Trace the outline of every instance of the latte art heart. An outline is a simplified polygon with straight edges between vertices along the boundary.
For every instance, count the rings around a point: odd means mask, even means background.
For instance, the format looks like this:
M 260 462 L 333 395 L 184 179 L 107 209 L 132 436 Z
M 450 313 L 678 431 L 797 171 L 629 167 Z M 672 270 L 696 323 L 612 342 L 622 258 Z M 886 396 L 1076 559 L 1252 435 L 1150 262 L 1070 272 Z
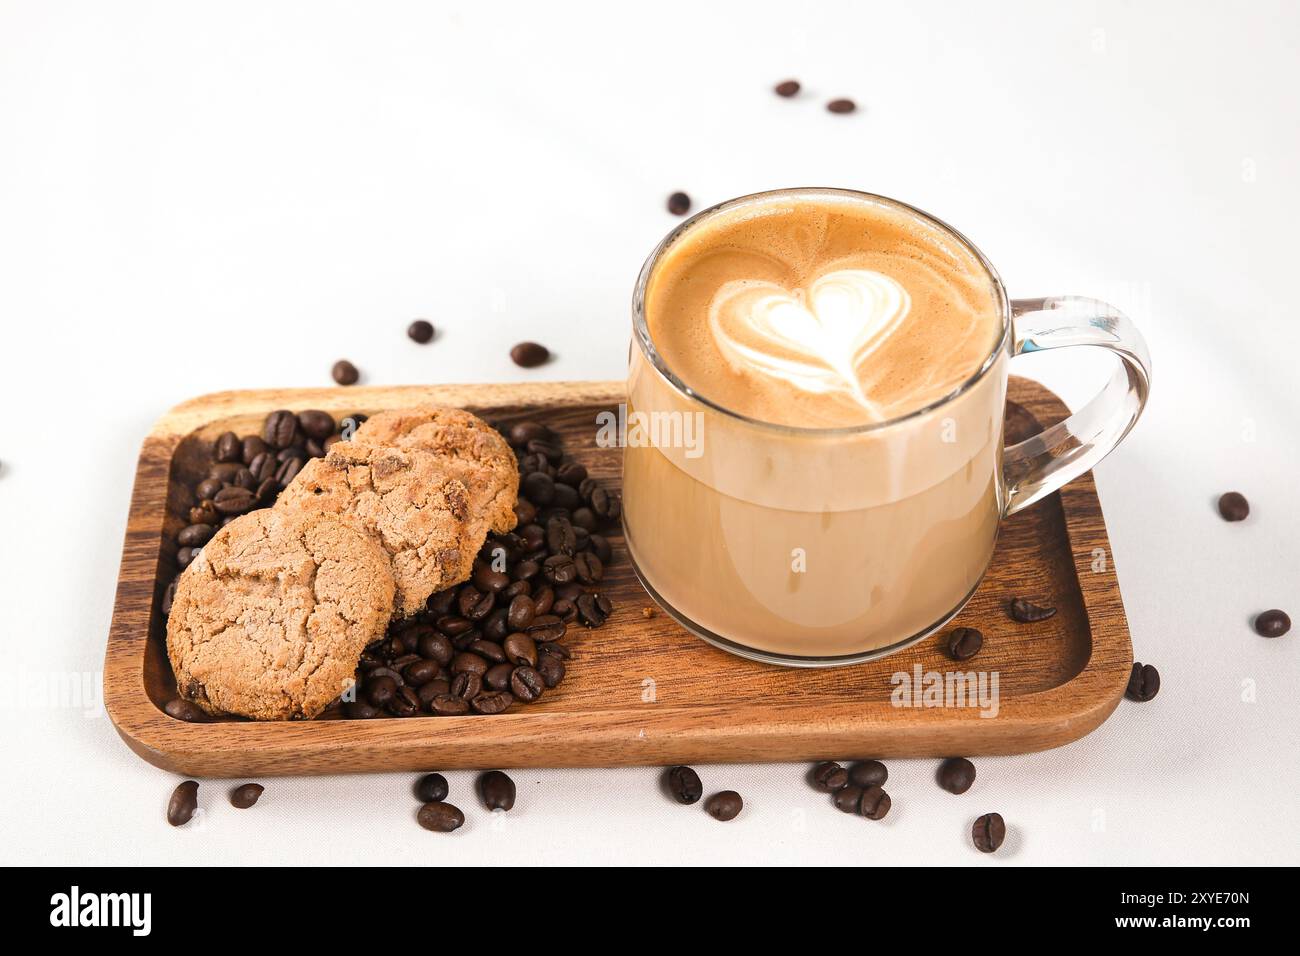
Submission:
M 791 290 L 770 281 L 731 280 L 718 287 L 709 306 L 709 326 L 720 353 L 737 372 L 753 371 L 809 393 L 841 395 L 863 408 L 873 419 L 883 418 L 882 410 L 867 395 L 861 383 L 865 362 L 902 324 L 912 305 L 906 289 L 891 277 L 868 269 L 844 269 L 823 274 L 804 289 Z

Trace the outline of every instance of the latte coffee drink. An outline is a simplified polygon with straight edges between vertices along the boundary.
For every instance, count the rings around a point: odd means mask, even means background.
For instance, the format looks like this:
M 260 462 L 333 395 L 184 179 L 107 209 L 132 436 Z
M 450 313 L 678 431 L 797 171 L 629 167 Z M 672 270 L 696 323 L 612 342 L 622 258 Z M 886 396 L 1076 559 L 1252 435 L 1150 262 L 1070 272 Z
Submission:
M 644 432 L 655 422 L 653 443 L 629 433 L 624 455 L 624 515 L 630 553 L 643 580 L 661 603 L 701 636 L 750 656 L 792 663 L 824 663 L 858 659 L 905 643 L 940 626 L 965 603 L 987 568 L 1002 513 L 1000 471 L 1007 357 L 1007 308 L 1000 286 L 978 254 L 953 232 L 905 206 L 862 194 L 807 189 L 762 195 L 729 203 L 692 221 L 666 240 L 645 268 L 636 304 L 638 325 L 629 374 L 628 418 Z

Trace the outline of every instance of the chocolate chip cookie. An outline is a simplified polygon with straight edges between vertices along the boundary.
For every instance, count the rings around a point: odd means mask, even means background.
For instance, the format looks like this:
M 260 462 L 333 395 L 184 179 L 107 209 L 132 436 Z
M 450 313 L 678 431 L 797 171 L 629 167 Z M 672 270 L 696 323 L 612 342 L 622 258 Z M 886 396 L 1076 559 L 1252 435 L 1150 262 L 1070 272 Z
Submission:
M 448 471 L 438 456 L 418 447 L 403 448 L 346 441 L 334 443 L 325 457 L 309 461 L 279 497 L 274 510 L 338 515 L 373 536 L 390 558 L 395 589 L 394 611 L 400 617 L 422 610 L 429 595 L 466 579 L 483 538 L 470 533 L 474 518 L 467 488 Z
M 246 514 L 221 529 L 202 549 L 180 578 L 167 625 L 167 647 L 180 694 L 211 714 L 235 714 L 257 719 L 313 718 L 350 686 L 362 649 L 383 633 L 393 607 L 394 583 L 389 558 L 373 538 L 340 518 L 321 512 L 272 509 Z

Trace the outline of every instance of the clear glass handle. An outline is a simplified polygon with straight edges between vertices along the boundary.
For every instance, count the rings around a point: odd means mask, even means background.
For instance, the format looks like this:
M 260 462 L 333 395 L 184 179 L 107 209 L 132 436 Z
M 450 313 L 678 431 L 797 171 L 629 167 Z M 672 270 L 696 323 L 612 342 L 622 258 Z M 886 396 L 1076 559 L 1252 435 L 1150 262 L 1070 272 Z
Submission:
M 1128 434 L 1140 415 L 1148 398 L 1151 366 L 1145 340 L 1127 317 L 1105 302 L 1085 297 L 1068 296 L 1012 301 L 1013 355 L 1074 346 L 1096 346 L 1114 351 L 1121 361 L 1117 370 L 1100 393 L 1067 419 L 1024 441 L 1004 448 L 1003 475 L 1006 490 L 1004 514 L 1009 516 L 1048 495 L 1096 465 Z

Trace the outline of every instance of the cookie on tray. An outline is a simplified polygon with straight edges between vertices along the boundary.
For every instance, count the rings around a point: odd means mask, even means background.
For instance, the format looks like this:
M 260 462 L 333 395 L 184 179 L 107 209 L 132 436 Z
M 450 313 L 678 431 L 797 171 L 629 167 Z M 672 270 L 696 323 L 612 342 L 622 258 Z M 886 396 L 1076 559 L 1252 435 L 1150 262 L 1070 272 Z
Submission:
M 371 536 L 330 514 L 299 511 L 258 510 L 232 521 L 214 536 L 180 577 L 167 626 L 167 648 L 180 694 L 211 714 L 230 714 L 269 720 L 315 717 L 348 688 L 364 647 L 382 635 L 393 608 L 394 582 L 388 557 Z
M 482 539 L 471 534 L 472 514 L 467 488 L 445 468 L 438 456 L 417 448 L 402 448 L 343 441 L 333 444 L 325 457 L 309 461 L 279 497 L 274 510 L 340 515 L 373 536 L 389 557 L 396 589 L 394 611 L 399 616 L 408 616 L 422 609 L 429 595 L 466 579 Z

